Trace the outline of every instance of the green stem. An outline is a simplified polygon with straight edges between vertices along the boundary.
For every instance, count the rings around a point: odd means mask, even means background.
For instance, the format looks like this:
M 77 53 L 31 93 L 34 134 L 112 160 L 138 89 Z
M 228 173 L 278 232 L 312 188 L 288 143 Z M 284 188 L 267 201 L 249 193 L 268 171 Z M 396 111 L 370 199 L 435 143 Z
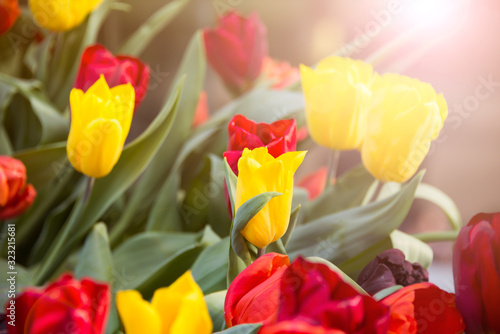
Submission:
M 340 158 L 340 155 L 341 151 L 339 150 L 332 150 L 328 160 L 327 170 L 328 168 L 327 174 L 327 178 L 326 182 L 325 189 L 335 183 L 336 181 L 337 172 Z
M 84 192 L 77 202 L 73 210 L 72 211 L 69 219 L 63 227 L 56 240 L 45 256 L 39 268 L 35 274 L 33 280 L 34 285 L 41 285 L 46 281 L 70 253 L 62 251 L 70 238 L 75 227 L 79 223 L 79 219 L 83 210 L 86 205 L 94 184 L 95 178 L 88 178 L 87 184 Z
M 422 241 L 427 243 L 432 242 L 455 241 L 458 235 L 459 231 L 442 231 L 438 232 L 431 232 L 415 234 L 412 236 Z
M 266 254 L 266 247 L 262 247 L 264 248 L 257 248 L 257 258 L 258 258 Z

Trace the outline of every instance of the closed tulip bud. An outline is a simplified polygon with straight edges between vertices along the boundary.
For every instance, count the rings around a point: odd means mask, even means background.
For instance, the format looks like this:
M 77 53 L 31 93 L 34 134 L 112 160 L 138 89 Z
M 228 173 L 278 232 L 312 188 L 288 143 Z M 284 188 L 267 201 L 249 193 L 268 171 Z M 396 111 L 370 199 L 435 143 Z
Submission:
M 339 57 L 330 57 L 321 61 L 315 70 L 301 64 L 301 80 L 306 103 L 306 119 L 310 135 L 319 145 L 338 150 L 349 150 L 359 148 L 364 137 L 366 126 L 366 117 L 370 103 L 371 93 L 369 89 L 373 73 L 373 67 L 365 62 Z
M 205 334 L 211 334 L 213 326 L 203 294 L 200 288 L 194 280 L 190 272 L 188 271 L 168 287 L 156 290 L 150 303 L 144 300 L 138 291 L 133 290 L 121 291 L 117 292 L 116 301 L 117 309 L 125 329 L 125 334 L 160 334 L 164 333 L 175 334 L 184 334 L 188 333 Z
M 461 229 L 455 244 L 453 254 L 453 267 L 457 307 L 462 314 L 466 325 L 466 333 L 470 334 L 489 333 L 500 333 L 500 310 L 499 306 L 500 296 L 500 213 L 486 214 L 482 213 L 473 217 L 469 223 Z
M 7 328 L 9 334 L 33 334 L 66 333 L 104 334 L 108 317 L 110 302 L 110 290 L 108 284 L 100 284 L 89 278 L 78 280 L 74 279 L 70 274 L 64 274 L 57 281 L 42 289 L 38 288 L 30 288 L 26 289 L 14 299 L 8 302 L 6 306 L 7 315 L 14 309 L 15 321 L 9 324 Z
M 275 253 L 269 253 L 261 256 L 257 259 L 240 273 L 233 281 L 229 287 L 226 296 L 224 306 L 224 311 L 227 327 L 230 327 L 241 324 L 254 323 L 269 323 L 275 320 L 278 309 L 281 279 L 286 268 L 290 265 L 288 256 Z
M 448 111 L 446 102 L 441 94 L 436 94 L 431 85 L 403 76 L 390 74 L 375 78 L 373 85 L 373 102 L 371 111 L 368 117 L 368 126 L 361 150 L 363 164 L 372 175 L 382 181 L 405 182 L 413 176 L 428 153 L 431 141 L 437 138 L 447 116 Z
M 21 161 L 9 156 L 0 156 L 0 220 L 9 219 L 13 218 L 22 214 L 31 206 L 36 196 L 36 192 L 34 188 L 31 184 L 26 184 L 26 169 L 24 165 Z
M 251 150 L 245 148 L 238 163 L 239 174 L 237 181 L 235 208 L 236 213 L 240 206 L 250 199 L 264 192 L 278 192 L 283 195 L 272 198 L 248 223 L 242 231 L 243 236 L 251 243 L 258 247 L 263 248 L 282 237 L 286 231 L 289 223 L 293 193 L 294 173 L 302 162 L 307 152 L 302 151 L 285 153 L 276 158 L 269 154 L 267 147 L 262 147 Z
M 82 56 L 78 73 L 73 87 L 86 91 L 103 75 L 108 85 L 111 87 L 129 83 L 134 87 L 135 93 L 135 107 L 137 107 L 145 96 L 149 82 L 150 72 L 149 66 L 143 63 L 140 59 L 124 55 L 119 55 L 115 56 L 103 46 L 99 45 L 94 45 L 86 48 Z
M 209 63 L 222 79 L 229 90 L 238 95 L 251 88 L 256 79 L 260 76 L 264 58 L 267 54 L 267 35 L 266 28 L 261 21 L 257 14 L 252 14 L 247 19 L 234 12 L 231 12 L 221 18 L 217 29 L 204 29 L 204 38 L 207 58 Z
M 29 6 L 36 22 L 41 26 L 52 31 L 67 31 L 81 24 L 90 13 L 100 5 L 103 0 L 33 0 L 29 0 Z
M 20 14 L 20 10 L 18 0 L 0 0 L 0 35 L 6 33 L 13 25 L 19 16 Z
M 91 177 L 99 178 L 108 175 L 120 157 L 131 124 L 134 107 L 134 88 L 129 84 L 115 86 L 110 89 L 102 75 L 85 93 L 78 89 L 73 89 L 70 96 L 71 114 L 71 122 L 70 131 L 67 143 L 67 153 L 70 162 L 76 170 Z
M 373 295 L 382 290 L 397 285 L 406 286 L 417 283 L 428 281 L 428 274 L 427 270 L 417 263 L 411 263 L 405 259 L 404 253 L 398 249 L 390 249 L 381 253 L 362 270 L 358 277 L 357 283 L 367 292 Z

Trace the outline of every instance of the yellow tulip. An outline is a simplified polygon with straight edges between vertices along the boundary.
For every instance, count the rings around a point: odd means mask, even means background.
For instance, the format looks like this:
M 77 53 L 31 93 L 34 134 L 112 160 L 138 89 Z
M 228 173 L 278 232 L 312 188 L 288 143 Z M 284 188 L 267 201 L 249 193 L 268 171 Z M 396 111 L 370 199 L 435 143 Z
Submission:
M 102 75 L 85 93 L 78 89 L 73 89 L 70 94 L 71 116 L 71 123 L 69 135 L 67 142 L 67 154 L 70 162 L 76 170 L 91 177 L 100 178 L 109 174 L 121 155 L 126 138 L 129 132 L 133 114 L 135 93 L 133 87 L 129 84 L 115 86 L 110 89 Z
M 64 31 L 69 30 L 81 24 L 90 13 L 101 4 L 103 0 L 29 0 L 29 5 L 35 21 L 41 26 L 49 30 L 56 31 Z
M 368 126 L 361 150 L 363 163 L 373 176 L 383 181 L 404 182 L 413 176 L 429 151 L 431 141 L 437 137 L 446 119 L 448 112 L 446 101 L 441 94 L 437 94 L 431 85 L 404 76 L 393 74 L 376 76 L 373 85 L 373 103 L 371 111 L 368 117 Z
M 194 280 L 190 271 L 188 271 L 167 288 L 161 288 L 155 291 L 151 303 L 144 300 L 138 291 L 133 290 L 119 291 L 116 296 L 116 303 L 119 314 L 125 329 L 125 334 L 208 334 L 212 333 L 213 325 L 201 289 Z
M 272 191 L 284 194 L 271 199 L 264 208 L 253 217 L 242 231 L 243 236 L 251 243 L 258 247 L 263 248 L 282 237 L 288 228 L 293 194 L 294 173 L 302 162 L 306 153 L 302 151 L 285 153 L 275 159 L 269 152 L 265 146 L 251 150 L 245 148 L 238 162 L 239 176 L 238 174 L 235 204 L 236 212 L 244 202 L 262 193 Z
M 374 70 L 370 64 L 348 58 L 336 57 L 330 57 L 321 61 L 315 70 L 301 64 L 301 72 L 302 86 L 306 104 L 306 118 L 309 131 L 312 137 L 318 144 L 332 149 L 343 150 L 357 149 L 361 145 L 366 127 L 366 116 L 369 110 L 371 95 L 370 86 Z

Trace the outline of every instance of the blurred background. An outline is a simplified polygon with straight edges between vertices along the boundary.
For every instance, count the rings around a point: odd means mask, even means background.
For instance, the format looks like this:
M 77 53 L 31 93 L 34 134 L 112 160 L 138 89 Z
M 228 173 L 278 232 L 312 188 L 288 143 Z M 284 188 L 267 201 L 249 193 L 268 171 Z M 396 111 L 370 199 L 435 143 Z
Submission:
M 190 38 L 197 29 L 214 26 L 220 13 L 232 8 L 246 15 L 256 11 L 267 26 L 270 57 L 287 61 L 296 67 L 300 64 L 313 65 L 323 58 L 334 53 L 349 54 L 355 58 L 376 60 L 375 70 L 380 73 L 397 72 L 431 83 L 437 91 L 443 93 L 449 104 L 449 116 L 440 137 L 435 141 L 421 168 L 427 169 L 424 181 L 437 187 L 449 195 L 459 207 L 465 224 L 477 212 L 500 211 L 500 0 L 358 0 L 272 0 L 192 0 L 189 6 L 156 39 L 141 58 L 151 66 L 152 73 L 150 90 L 134 119 L 134 134 L 140 133 L 156 115 Z M 100 39 L 110 50 L 116 51 L 123 41 L 148 17 L 166 2 L 158 0 L 126 0 L 134 9 L 130 12 L 113 12 L 102 31 Z M 417 200 L 402 229 L 410 232 L 423 231 L 429 229 L 447 229 L 447 219 L 439 208 L 428 202 Z M 220 79 L 209 69 L 206 84 L 210 109 L 213 114 L 230 99 Z M 316 148 L 310 152 L 307 163 L 301 168 L 304 173 L 326 162 L 324 149 Z M 451 255 L 451 243 L 433 244 L 436 260 L 449 262 Z M 359 152 L 345 152 L 341 158 L 340 173 L 360 162 Z M 394 44 L 389 58 L 377 62 L 377 55 L 388 46 Z

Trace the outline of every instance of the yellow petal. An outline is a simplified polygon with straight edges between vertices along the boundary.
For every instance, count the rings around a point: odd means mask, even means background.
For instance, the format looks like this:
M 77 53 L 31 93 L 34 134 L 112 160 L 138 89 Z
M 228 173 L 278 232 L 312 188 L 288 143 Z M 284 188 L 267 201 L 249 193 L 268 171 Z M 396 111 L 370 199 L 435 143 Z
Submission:
M 76 144 L 76 149 L 81 159 L 81 171 L 86 175 L 97 178 L 103 177 L 110 173 L 112 169 L 117 162 L 121 154 L 123 148 L 122 135 L 122 130 L 118 121 L 99 118 L 90 123 L 87 127 L 83 129 L 80 142 Z
M 139 292 L 132 290 L 126 291 L 119 291 L 116 296 L 116 305 L 122 322 L 125 328 L 125 334 L 161 334 L 161 320 L 159 315 L 153 307 L 146 301 L 142 297 Z
M 101 103 L 103 102 L 110 101 L 112 97 L 110 88 L 109 87 L 104 77 L 104 75 L 101 75 L 99 79 L 85 92 L 85 96 L 95 96 L 99 98 Z
M 190 271 L 188 271 L 167 288 L 162 288 L 155 291 L 152 301 L 153 306 L 161 316 L 162 322 L 161 334 L 194 333 L 207 334 L 212 332 L 212 325 L 202 291 L 194 280 Z M 190 331 L 190 329 L 195 329 L 199 331 Z
M 116 107 L 108 109 L 112 112 L 104 113 L 103 117 L 118 120 L 122 128 L 123 134 L 124 135 L 123 142 L 124 142 L 129 132 L 132 120 L 134 110 L 135 92 L 133 86 L 130 84 L 123 85 L 119 85 L 111 88 L 111 93 L 113 102 Z

